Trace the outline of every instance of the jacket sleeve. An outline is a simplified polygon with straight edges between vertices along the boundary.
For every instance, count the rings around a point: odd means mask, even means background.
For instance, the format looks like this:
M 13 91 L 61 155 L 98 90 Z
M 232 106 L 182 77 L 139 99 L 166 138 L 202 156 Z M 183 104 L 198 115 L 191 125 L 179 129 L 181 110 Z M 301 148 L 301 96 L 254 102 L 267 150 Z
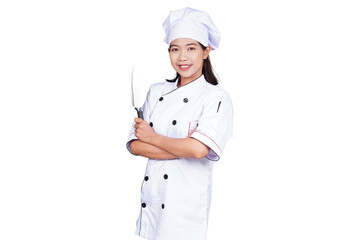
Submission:
M 232 136 L 233 132 L 233 108 L 231 100 L 229 96 L 226 92 L 222 92 L 221 94 L 209 95 L 208 99 L 204 105 L 203 111 L 199 119 L 198 126 L 196 130 L 191 137 L 196 139 L 208 146 L 211 149 L 206 157 L 211 160 L 219 160 L 226 143 Z

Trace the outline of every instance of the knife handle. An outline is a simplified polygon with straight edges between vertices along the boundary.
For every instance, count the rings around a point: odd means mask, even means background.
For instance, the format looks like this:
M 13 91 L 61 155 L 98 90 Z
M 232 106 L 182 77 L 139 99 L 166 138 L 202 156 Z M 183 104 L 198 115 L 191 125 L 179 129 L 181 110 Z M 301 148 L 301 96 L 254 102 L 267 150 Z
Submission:
M 144 119 L 143 116 L 143 112 L 141 108 L 138 112 L 138 117 L 142 119 Z
M 141 108 L 137 109 L 138 108 L 135 108 L 137 112 L 138 116 L 138 118 L 144 119 L 143 116 L 143 112 Z

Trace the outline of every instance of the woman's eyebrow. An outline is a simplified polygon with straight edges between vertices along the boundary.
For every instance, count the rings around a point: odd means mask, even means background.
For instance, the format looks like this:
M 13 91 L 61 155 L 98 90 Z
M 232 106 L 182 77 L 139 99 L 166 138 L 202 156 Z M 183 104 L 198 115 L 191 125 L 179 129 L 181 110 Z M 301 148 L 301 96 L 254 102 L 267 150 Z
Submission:
M 184 46 L 191 46 L 192 45 L 197 46 L 197 44 L 195 43 L 189 43 Z M 171 43 L 170 48 L 173 47 L 179 47 L 179 45 L 173 44 L 172 45 Z

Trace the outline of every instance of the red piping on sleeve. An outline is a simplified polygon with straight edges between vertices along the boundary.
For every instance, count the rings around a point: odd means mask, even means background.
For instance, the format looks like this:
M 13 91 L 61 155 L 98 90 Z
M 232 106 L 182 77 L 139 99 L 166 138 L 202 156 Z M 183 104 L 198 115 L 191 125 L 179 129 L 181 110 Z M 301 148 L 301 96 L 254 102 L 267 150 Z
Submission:
M 190 137 L 189 134 L 190 134 L 190 130 L 191 122 L 189 122 L 188 133 L 188 137 Z
M 198 131 L 196 131 L 196 132 L 201 134 L 205 136 L 215 143 L 215 145 L 219 148 L 220 152 L 222 152 L 221 148 L 218 146 L 214 140 L 205 134 L 202 133 Z

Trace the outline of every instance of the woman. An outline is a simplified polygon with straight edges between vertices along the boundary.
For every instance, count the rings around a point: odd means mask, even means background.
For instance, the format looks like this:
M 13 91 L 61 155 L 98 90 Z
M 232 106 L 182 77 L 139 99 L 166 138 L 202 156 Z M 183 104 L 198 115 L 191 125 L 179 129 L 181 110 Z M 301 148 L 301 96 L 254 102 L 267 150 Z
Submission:
M 223 90 L 216 86 L 218 82 L 213 72 L 209 58 L 210 51 L 217 48 L 220 40 L 220 34 L 207 13 L 189 8 L 184 8 L 170 13 L 163 25 L 166 34 L 165 41 L 168 45 L 171 64 L 177 73 L 175 79 L 155 84 L 151 86 L 143 107 L 144 120 L 136 118 L 126 146 L 132 154 L 144 156 L 149 158 L 142 187 L 141 200 L 141 209 L 137 224 L 136 234 L 148 240 L 206 240 L 207 227 L 211 196 L 212 169 L 215 161 L 219 159 L 226 142 L 232 135 L 232 103 L 227 93 Z

